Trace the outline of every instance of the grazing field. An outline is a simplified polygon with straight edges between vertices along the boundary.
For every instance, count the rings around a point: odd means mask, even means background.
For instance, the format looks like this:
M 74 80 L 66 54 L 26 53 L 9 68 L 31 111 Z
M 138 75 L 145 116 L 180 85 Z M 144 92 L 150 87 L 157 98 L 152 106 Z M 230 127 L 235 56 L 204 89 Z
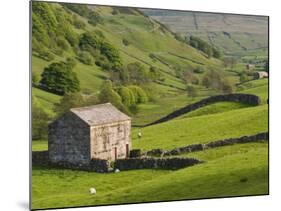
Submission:
M 117 173 L 103 174 L 78 171 L 38 168 L 33 168 L 32 193 L 33 197 L 32 208 L 64 207 L 109 204 L 172 200 L 218 197 L 244 195 L 251 195 L 268 194 L 268 147 L 266 143 L 260 144 L 248 144 L 225 147 L 218 149 L 213 149 L 197 153 L 193 153 L 187 156 L 197 157 L 205 161 L 205 163 L 189 168 L 175 171 L 159 170 L 134 170 Z M 97 191 L 97 195 L 89 195 L 89 187 L 95 187 Z
M 221 113 L 205 115 L 196 117 L 178 119 L 151 126 L 133 130 L 132 140 L 136 140 L 132 143 L 134 148 L 140 148 L 144 150 L 148 150 L 156 148 L 171 149 L 181 146 L 199 143 L 205 143 L 210 141 L 219 140 L 226 138 L 239 137 L 245 135 L 252 135 L 260 132 L 264 132 L 268 130 L 268 105 L 256 106 L 258 107 L 243 108 Z M 137 135 L 138 131 L 142 131 L 142 138 L 138 140 Z M 248 124 L 250 120 L 251 124 Z
M 269 80 L 265 78 L 252 80 L 257 71 L 268 71 L 267 62 L 267 17 L 242 16 L 172 11 L 168 16 L 165 11 L 145 10 L 141 9 L 83 5 L 75 4 L 32 2 L 32 9 L 32 132 L 32 152 L 48 150 L 48 124 L 71 108 L 105 103 L 109 102 L 118 109 L 132 118 L 131 139 L 133 149 L 139 149 L 143 152 L 154 149 L 168 150 L 183 146 L 251 135 L 268 131 L 268 102 Z M 145 202 L 268 194 L 268 139 L 258 143 L 239 144 L 183 154 L 179 156 L 199 159 L 203 163 L 178 170 L 132 170 L 115 173 L 100 173 L 32 165 L 32 209 Z M 205 106 L 166 122 L 145 127 L 142 126 L 155 121 L 176 110 L 211 96 L 231 93 L 241 93 L 257 95 L 261 100 L 261 105 L 253 106 L 236 102 L 219 102 Z M 189 41 L 191 35 L 201 38 L 208 44 L 201 41 L 193 45 Z M 94 195 L 89 193 L 89 188 L 95 188 L 98 192 Z M 104 135 L 108 140 L 111 136 Z M 204 45 L 204 50 L 198 45 Z M 248 67 L 253 64 L 253 69 Z

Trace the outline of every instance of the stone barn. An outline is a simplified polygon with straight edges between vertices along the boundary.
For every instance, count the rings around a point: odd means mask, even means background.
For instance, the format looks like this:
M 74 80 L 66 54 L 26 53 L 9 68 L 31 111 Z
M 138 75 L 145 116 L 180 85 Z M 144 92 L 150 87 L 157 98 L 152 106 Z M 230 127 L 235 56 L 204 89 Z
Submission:
M 257 79 L 268 78 L 268 73 L 264 71 L 257 71 L 259 72 L 255 72 L 254 75 L 254 79 Z
M 99 159 L 111 161 L 128 157 L 131 146 L 130 129 L 131 131 L 131 119 L 126 115 L 109 103 L 86 107 L 74 108 L 49 124 L 48 141 L 49 158 L 52 163 L 64 162 L 76 164 L 89 164 L 92 159 Z

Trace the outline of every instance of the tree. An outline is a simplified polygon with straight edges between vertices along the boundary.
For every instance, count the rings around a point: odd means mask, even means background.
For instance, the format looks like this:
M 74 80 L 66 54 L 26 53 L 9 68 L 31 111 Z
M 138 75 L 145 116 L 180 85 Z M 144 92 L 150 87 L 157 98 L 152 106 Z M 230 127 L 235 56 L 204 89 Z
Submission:
M 76 60 L 70 57 L 69 56 L 66 60 L 66 65 L 68 65 L 71 69 L 75 67 L 77 63 Z
M 62 37 L 58 37 L 56 41 L 58 46 L 62 49 L 64 50 L 68 50 L 69 49 L 69 45 L 67 41 Z
M 122 102 L 125 106 L 129 107 L 135 105 L 136 103 L 135 97 L 133 92 L 129 88 L 122 86 L 118 89 L 118 94 L 119 94 L 122 100 Z
M 61 98 L 59 102 L 55 104 L 55 108 L 54 109 L 58 116 L 70 110 L 70 108 L 80 107 L 84 106 L 85 102 L 85 101 L 81 93 L 77 92 L 75 93 L 67 93 Z
M 87 65 L 89 65 L 93 64 L 93 59 L 90 53 L 86 52 L 87 51 L 83 51 L 78 54 L 78 59 L 83 63 Z
M 146 103 L 148 100 L 147 94 L 145 92 L 141 87 L 134 85 L 128 86 L 128 88 L 133 92 L 136 103 Z
M 36 97 L 34 96 L 32 96 L 32 139 L 35 140 L 45 139 L 47 138 L 48 128 L 48 120 L 49 122 L 51 118 L 50 117 L 41 106 Z
M 101 44 L 101 40 L 99 36 L 98 36 L 94 33 L 88 32 L 84 32 L 86 33 L 83 33 L 81 37 L 79 42 L 79 46 L 82 50 L 86 51 L 90 51 L 90 53 L 92 49 L 96 49 L 100 48 Z
M 119 51 L 112 46 L 112 45 L 107 42 L 102 42 L 101 45 L 100 50 L 101 54 L 102 54 L 107 57 L 108 61 L 112 64 L 114 68 L 117 68 L 121 67 L 122 64 L 121 59 L 119 53 Z
M 205 68 L 202 66 L 198 66 L 194 69 L 194 73 L 196 73 L 201 74 L 205 72 Z
M 32 71 L 32 84 L 36 86 L 38 85 L 40 77 L 39 76 L 37 72 Z
M 244 72 L 242 73 L 241 73 L 239 77 L 240 77 L 240 82 L 242 83 L 248 81 L 249 79 L 246 73 Z
M 190 85 L 187 85 L 186 89 L 187 91 L 188 96 L 193 98 L 197 96 L 198 95 L 198 91 L 197 90 L 194 86 Z
M 217 71 L 213 70 L 209 70 L 209 71 L 205 73 L 202 79 L 202 85 L 206 86 L 205 87 L 214 89 L 218 91 L 220 91 L 224 93 L 230 93 L 233 91 L 233 87 L 231 83 L 230 83 L 226 77 Z
M 233 87 L 230 83 L 230 82 L 226 80 L 227 81 L 223 81 L 221 87 L 221 89 L 224 94 L 228 94 L 233 92 Z
M 110 80 L 106 80 L 102 85 L 101 90 L 98 97 L 100 103 L 106 103 L 110 102 L 111 103 L 119 109 L 124 111 L 125 109 L 124 105 L 122 104 L 122 100 L 118 93 L 113 89 L 112 82 Z
M 129 81 L 130 83 L 139 85 L 140 84 L 145 84 L 151 81 L 151 77 L 150 79 L 149 74 L 145 68 L 142 64 L 138 62 L 134 62 L 127 65 L 127 68 L 126 66 L 129 76 Z
M 126 46 L 127 46 L 131 43 L 126 39 L 124 38 L 122 41 L 122 43 Z
M 51 64 L 45 68 L 41 76 L 40 86 L 44 89 L 45 89 L 51 92 L 62 95 L 69 92 L 76 92 L 80 90 L 80 83 L 75 72 L 73 72 L 71 67 L 68 63 L 64 62 L 57 62 Z
M 234 57 L 227 57 L 223 58 L 223 60 L 224 67 L 227 67 L 225 68 L 230 67 L 232 69 L 233 69 L 237 62 L 237 59 Z

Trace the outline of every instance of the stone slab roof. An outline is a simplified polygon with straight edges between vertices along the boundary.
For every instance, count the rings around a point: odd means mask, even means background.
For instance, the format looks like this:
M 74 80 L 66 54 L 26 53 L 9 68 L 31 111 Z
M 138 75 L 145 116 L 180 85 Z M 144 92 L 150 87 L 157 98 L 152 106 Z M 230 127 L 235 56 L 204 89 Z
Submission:
M 107 104 L 100 104 L 92 106 L 85 107 L 75 108 L 70 109 L 71 112 L 75 114 L 89 125 L 91 126 L 116 122 L 121 121 L 130 120 L 131 118 L 125 114 L 120 111 L 110 103 L 105 103 Z

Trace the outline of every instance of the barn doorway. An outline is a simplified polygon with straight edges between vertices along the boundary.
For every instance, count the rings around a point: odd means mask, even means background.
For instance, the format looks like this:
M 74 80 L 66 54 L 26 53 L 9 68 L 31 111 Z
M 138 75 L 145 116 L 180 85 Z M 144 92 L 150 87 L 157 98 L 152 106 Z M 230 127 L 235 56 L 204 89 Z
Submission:
M 129 156 L 129 144 L 126 144 L 126 158 L 130 157 Z

